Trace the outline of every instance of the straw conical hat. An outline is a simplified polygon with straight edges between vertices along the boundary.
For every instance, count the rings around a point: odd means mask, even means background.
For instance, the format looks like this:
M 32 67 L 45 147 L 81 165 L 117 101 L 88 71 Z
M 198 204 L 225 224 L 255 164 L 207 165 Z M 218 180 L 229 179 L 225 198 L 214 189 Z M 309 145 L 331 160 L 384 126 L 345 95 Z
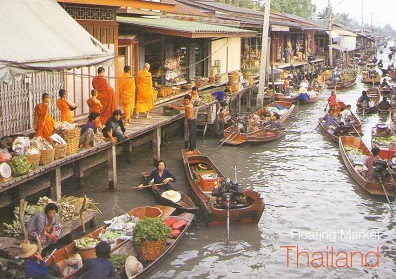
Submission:
M 163 192 L 161 196 L 165 198 L 170 200 L 175 203 L 179 202 L 181 198 L 181 194 L 179 192 L 172 190 L 168 190 L 168 191 Z
M 20 250 L 19 257 L 22 258 L 30 258 L 33 254 L 37 252 L 38 247 L 36 244 L 32 244 L 28 241 L 23 241 L 20 245 Z

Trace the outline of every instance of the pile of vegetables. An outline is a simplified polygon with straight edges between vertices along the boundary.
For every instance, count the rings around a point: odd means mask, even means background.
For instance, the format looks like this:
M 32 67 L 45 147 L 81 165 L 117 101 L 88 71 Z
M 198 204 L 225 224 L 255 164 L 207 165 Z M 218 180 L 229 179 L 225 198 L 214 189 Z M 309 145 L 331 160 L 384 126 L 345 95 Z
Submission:
M 204 104 L 209 103 L 215 100 L 215 97 L 213 95 L 209 94 L 206 94 L 202 96 L 201 100 L 201 104 Z
M 75 240 L 75 246 L 79 249 L 90 249 L 95 248 L 100 241 L 91 237 L 84 237 L 77 240 Z
M 22 228 L 19 221 L 15 220 L 13 222 L 9 224 L 5 223 L 2 224 L 5 226 L 4 232 L 7 236 L 16 237 L 17 237 L 22 234 Z
M 352 155 L 356 155 L 356 156 L 360 155 L 364 155 L 361 150 L 355 147 L 349 146 L 344 148 L 346 149 L 344 150 L 346 150 L 348 154 Z
M 105 230 L 106 231 L 102 231 L 102 232 L 99 236 L 99 238 L 103 241 L 115 240 L 122 236 L 124 234 L 123 231 Z
M 32 166 L 28 160 L 27 159 L 26 155 L 23 155 L 19 156 L 13 157 L 12 164 L 14 171 L 17 175 L 21 175 L 26 174 L 32 171 Z
M 117 254 L 112 254 L 110 257 L 110 259 L 112 262 L 116 270 L 116 273 L 120 272 L 122 268 L 125 264 L 126 260 L 128 256 L 129 255 Z
M 373 142 L 377 143 L 379 145 L 388 145 L 393 142 L 396 142 L 396 136 L 393 135 L 391 136 L 386 137 L 378 136 L 373 137 Z

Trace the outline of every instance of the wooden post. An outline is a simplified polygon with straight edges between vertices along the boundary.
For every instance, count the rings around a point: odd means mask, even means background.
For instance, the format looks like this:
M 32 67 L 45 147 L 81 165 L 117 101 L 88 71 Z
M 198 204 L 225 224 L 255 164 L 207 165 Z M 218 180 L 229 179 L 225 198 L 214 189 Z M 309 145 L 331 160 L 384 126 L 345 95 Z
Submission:
M 189 141 L 188 126 L 188 122 L 186 118 L 184 121 L 184 148 L 188 149 L 189 147 Z
M 247 112 L 250 112 L 251 110 L 251 89 L 250 87 L 247 91 Z
M 153 132 L 153 146 L 152 144 L 153 152 L 153 161 L 154 165 L 156 165 L 160 159 L 160 155 L 161 137 L 161 127 L 157 127 Z
M 109 150 L 108 148 L 108 176 L 109 190 L 114 190 L 116 185 L 117 185 L 117 177 L 116 158 L 116 146 L 114 145 L 113 144 Z
M 237 102 L 237 112 L 240 113 L 241 111 L 241 101 L 242 95 L 238 95 L 236 100 Z
M 51 182 L 51 190 L 50 188 L 51 194 L 51 199 L 54 199 L 52 200 L 57 201 L 61 199 L 61 170 L 59 165 L 55 167 L 55 173 L 52 177 Z
M 133 159 L 132 153 L 133 151 L 133 142 L 134 141 L 130 140 L 128 142 L 128 149 L 129 157 L 128 157 L 130 161 L 131 163 Z
M 83 181 L 84 173 L 82 161 L 83 159 L 80 160 L 76 161 L 74 164 L 74 176 L 76 180 L 76 184 L 77 188 L 82 188 L 84 185 L 84 179 Z

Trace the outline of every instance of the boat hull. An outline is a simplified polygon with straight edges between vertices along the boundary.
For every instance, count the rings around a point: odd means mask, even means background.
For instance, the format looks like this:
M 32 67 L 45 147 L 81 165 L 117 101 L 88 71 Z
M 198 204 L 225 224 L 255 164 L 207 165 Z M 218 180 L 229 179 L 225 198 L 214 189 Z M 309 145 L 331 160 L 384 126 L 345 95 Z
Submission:
M 207 156 L 203 156 L 197 149 L 191 154 L 187 154 L 184 148 L 182 152 L 183 161 L 186 172 L 194 197 L 202 212 L 208 225 L 225 225 L 227 222 L 227 208 L 217 205 L 212 193 L 203 183 L 202 185 L 197 175 L 200 171 L 200 166 L 205 166 L 205 172 L 210 171 L 208 172 L 217 174 L 219 181 L 224 181 L 225 177 L 221 172 Z M 254 223 L 254 224 L 258 223 L 262 215 L 265 205 L 263 200 L 260 196 L 258 192 L 248 189 L 244 189 L 244 193 L 247 202 L 240 206 L 236 204 L 229 209 L 230 223 Z
M 355 167 L 355 163 L 349 158 L 346 149 L 347 147 L 351 147 L 359 149 L 363 154 L 367 156 L 371 156 L 371 153 L 361 139 L 356 137 L 348 136 L 344 136 L 339 138 L 340 153 L 344 163 L 348 171 L 353 178 L 358 184 L 360 186 L 372 195 L 385 196 L 384 190 L 380 182 L 372 181 L 367 180 Z M 390 182 L 384 182 L 383 185 L 385 189 L 387 195 L 392 197 L 394 196 L 395 184 L 392 178 Z

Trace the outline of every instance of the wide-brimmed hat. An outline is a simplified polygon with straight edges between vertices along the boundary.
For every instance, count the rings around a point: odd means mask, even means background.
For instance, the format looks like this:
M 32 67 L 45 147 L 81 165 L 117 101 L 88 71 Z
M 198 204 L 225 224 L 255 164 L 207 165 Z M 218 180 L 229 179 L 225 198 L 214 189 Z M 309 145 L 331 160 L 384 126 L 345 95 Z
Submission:
M 302 93 L 307 93 L 308 91 L 306 87 L 300 87 L 299 92 Z
M 22 258 L 28 258 L 30 257 L 37 252 L 38 247 L 36 244 L 32 244 L 28 241 L 25 241 L 20 244 L 20 248 L 19 257 Z
M 181 199 L 181 194 L 179 192 L 172 190 L 168 190 L 161 194 L 161 196 L 165 198 L 170 200 L 175 203 L 179 202 Z

